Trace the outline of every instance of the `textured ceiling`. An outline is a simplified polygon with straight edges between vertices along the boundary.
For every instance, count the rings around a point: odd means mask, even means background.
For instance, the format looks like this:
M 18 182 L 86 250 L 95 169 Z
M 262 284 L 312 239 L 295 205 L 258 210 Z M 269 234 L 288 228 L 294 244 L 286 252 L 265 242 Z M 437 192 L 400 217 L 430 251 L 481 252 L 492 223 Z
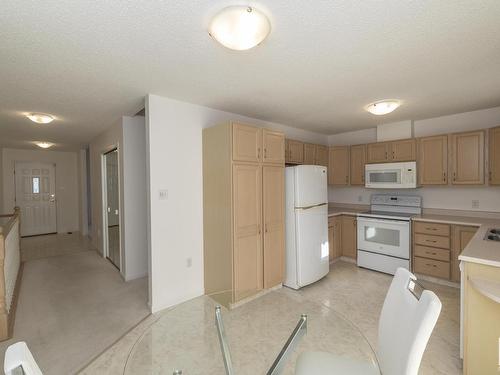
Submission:
M 18 144 L 22 140 L 47 140 L 69 147 L 85 143 L 123 115 L 132 115 L 141 109 L 144 95 L 152 93 L 328 134 L 371 127 L 379 123 L 430 117 L 500 105 L 500 0 L 345 1 L 327 0 L 279 0 L 245 3 L 258 7 L 271 17 L 272 32 L 262 45 L 250 51 L 235 52 L 224 49 L 208 37 L 205 26 L 216 10 L 241 1 L 135 1 L 111 0 L 98 2 L 47 0 L 16 1 L 6 0 L 0 8 L 0 144 Z M 382 118 L 371 115 L 362 109 L 365 104 L 383 98 L 399 98 L 405 102 L 399 110 Z M 49 126 L 36 126 L 20 115 L 28 110 L 55 114 L 58 120 Z

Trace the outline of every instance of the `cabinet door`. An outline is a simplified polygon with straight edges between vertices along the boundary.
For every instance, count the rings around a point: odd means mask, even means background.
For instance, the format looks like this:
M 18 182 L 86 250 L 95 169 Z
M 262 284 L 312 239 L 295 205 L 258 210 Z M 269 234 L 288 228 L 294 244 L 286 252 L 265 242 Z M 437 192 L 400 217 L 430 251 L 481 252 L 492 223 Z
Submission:
M 326 146 L 320 145 L 316 145 L 316 157 L 315 164 L 327 167 L 328 165 L 328 147 Z
M 452 151 L 452 172 L 453 170 L 452 184 L 466 185 L 473 185 L 484 184 L 484 131 L 476 131 L 472 132 L 455 134 L 451 135 Z
M 284 134 L 280 132 L 264 129 L 262 130 L 263 138 L 263 162 L 268 163 L 285 163 L 285 141 Z
M 416 161 L 416 139 L 406 139 L 408 140 L 403 140 L 391 142 L 391 152 L 390 156 L 392 161 L 396 162 L 409 161 Z
M 460 277 L 459 262 L 458 257 L 465 248 L 477 231 L 478 227 L 466 226 L 455 225 L 452 227 L 453 235 L 452 240 L 451 263 L 451 280 L 456 282 L 460 282 Z
M 365 175 L 366 153 L 366 145 L 358 145 L 350 147 L 350 185 L 358 185 L 365 186 Z
M 316 156 L 316 145 L 307 143 L 305 143 L 304 146 L 304 153 L 303 164 L 308 165 L 313 165 L 315 164 Z
M 448 179 L 447 173 L 448 169 L 448 138 L 447 134 L 442 136 L 437 136 L 421 138 L 418 141 L 418 157 L 419 163 L 418 167 L 419 183 L 422 185 L 448 185 Z
M 284 221 L 284 167 L 276 166 L 263 166 L 263 206 L 264 240 L 263 258 L 264 266 L 264 288 L 269 288 L 282 283 L 284 275 L 284 254 L 285 244 Z
M 288 140 L 288 157 L 287 162 L 294 164 L 302 164 L 304 159 L 304 144 L 301 142 L 292 140 Z
M 329 152 L 328 175 L 328 183 L 331 185 L 341 185 L 346 186 L 349 182 L 349 146 L 336 146 L 330 148 Z
M 388 142 L 381 142 L 377 143 L 367 144 L 367 163 L 380 163 L 389 161 L 390 143 Z
M 234 229 L 233 238 L 233 258 L 234 301 L 253 295 L 262 289 L 263 276 L 261 220 L 262 222 L 262 200 L 261 167 L 257 165 L 234 164 L 233 169 L 233 225 Z
M 329 220 L 329 256 L 330 262 L 342 255 L 341 250 L 341 221 L 340 217 L 330 217 Z
M 356 218 L 352 216 L 342 216 L 341 242 L 342 244 L 342 256 L 349 257 L 355 259 L 357 258 L 357 235 Z
M 500 185 L 500 127 L 489 129 L 489 182 L 492 185 Z
M 232 153 L 234 161 L 240 161 L 259 162 L 261 159 L 261 129 L 252 126 L 234 123 L 232 126 Z

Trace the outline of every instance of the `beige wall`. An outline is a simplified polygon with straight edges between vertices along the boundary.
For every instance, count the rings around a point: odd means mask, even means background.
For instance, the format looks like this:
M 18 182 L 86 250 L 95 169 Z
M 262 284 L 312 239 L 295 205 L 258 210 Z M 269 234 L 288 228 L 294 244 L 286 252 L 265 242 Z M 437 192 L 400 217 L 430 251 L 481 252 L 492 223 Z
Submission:
M 80 213 L 79 208 L 79 190 L 78 185 L 79 177 L 78 173 L 77 152 L 50 151 L 44 150 L 30 150 L 5 148 L 2 150 L 3 202 L 3 211 L 12 212 L 15 205 L 15 191 L 14 170 L 16 161 L 32 161 L 52 163 L 56 164 L 56 191 L 57 213 L 57 229 L 58 233 L 63 233 L 77 231 L 79 230 Z
M 329 201 L 340 203 L 369 204 L 370 196 L 373 193 L 393 192 L 420 195 L 423 199 L 423 206 L 427 208 L 450 209 L 500 212 L 500 188 L 485 186 L 444 186 L 440 187 L 424 187 L 416 189 L 409 189 L 392 191 L 367 189 L 360 187 L 329 187 Z M 414 136 L 419 137 L 488 128 L 500 125 L 500 106 L 495 108 L 414 121 Z M 328 136 L 330 145 L 343 145 L 368 143 L 377 141 L 377 133 L 376 128 Z M 472 200 L 479 200 L 479 208 L 472 208 Z

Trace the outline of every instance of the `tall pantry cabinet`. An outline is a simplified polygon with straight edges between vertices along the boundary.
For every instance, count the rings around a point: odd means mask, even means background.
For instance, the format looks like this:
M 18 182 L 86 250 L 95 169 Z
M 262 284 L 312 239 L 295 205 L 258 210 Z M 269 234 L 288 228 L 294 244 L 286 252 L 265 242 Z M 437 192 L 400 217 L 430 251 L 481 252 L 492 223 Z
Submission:
M 203 170 L 204 232 L 204 264 L 205 292 L 226 306 L 230 306 L 265 289 L 281 284 L 284 276 L 284 248 L 285 244 L 284 221 L 284 188 L 285 140 L 283 133 L 232 122 L 212 127 L 203 130 Z

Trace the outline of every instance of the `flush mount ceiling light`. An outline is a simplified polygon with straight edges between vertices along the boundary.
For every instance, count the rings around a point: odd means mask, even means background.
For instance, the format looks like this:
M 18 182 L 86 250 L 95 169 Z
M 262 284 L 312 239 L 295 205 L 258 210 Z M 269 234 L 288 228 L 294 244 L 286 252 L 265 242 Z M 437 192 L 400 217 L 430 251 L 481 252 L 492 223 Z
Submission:
M 54 117 L 50 115 L 41 113 L 30 113 L 26 115 L 30 120 L 36 123 L 43 124 L 47 124 L 53 121 L 54 119 Z
M 41 148 L 46 149 L 51 147 L 55 144 L 48 142 L 35 142 L 36 145 Z
M 252 48 L 261 43 L 269 34 L 271 27 L 269 19 L 260 11 L 252 7 L 246 6 L 231 6 L 223 9 L 213 18 L 209 26 L 209 35 L 227 48 L 235 50 L 247 50 Z
M 369 104 L 365 106 L 365 110 L 375 115 L 384 115 L 392 112 L 398 108 L 401 104 L 402 103 L 398 100 L 394 100 L 390 99 L 392 100 L 385 100 L 379 101 Z

